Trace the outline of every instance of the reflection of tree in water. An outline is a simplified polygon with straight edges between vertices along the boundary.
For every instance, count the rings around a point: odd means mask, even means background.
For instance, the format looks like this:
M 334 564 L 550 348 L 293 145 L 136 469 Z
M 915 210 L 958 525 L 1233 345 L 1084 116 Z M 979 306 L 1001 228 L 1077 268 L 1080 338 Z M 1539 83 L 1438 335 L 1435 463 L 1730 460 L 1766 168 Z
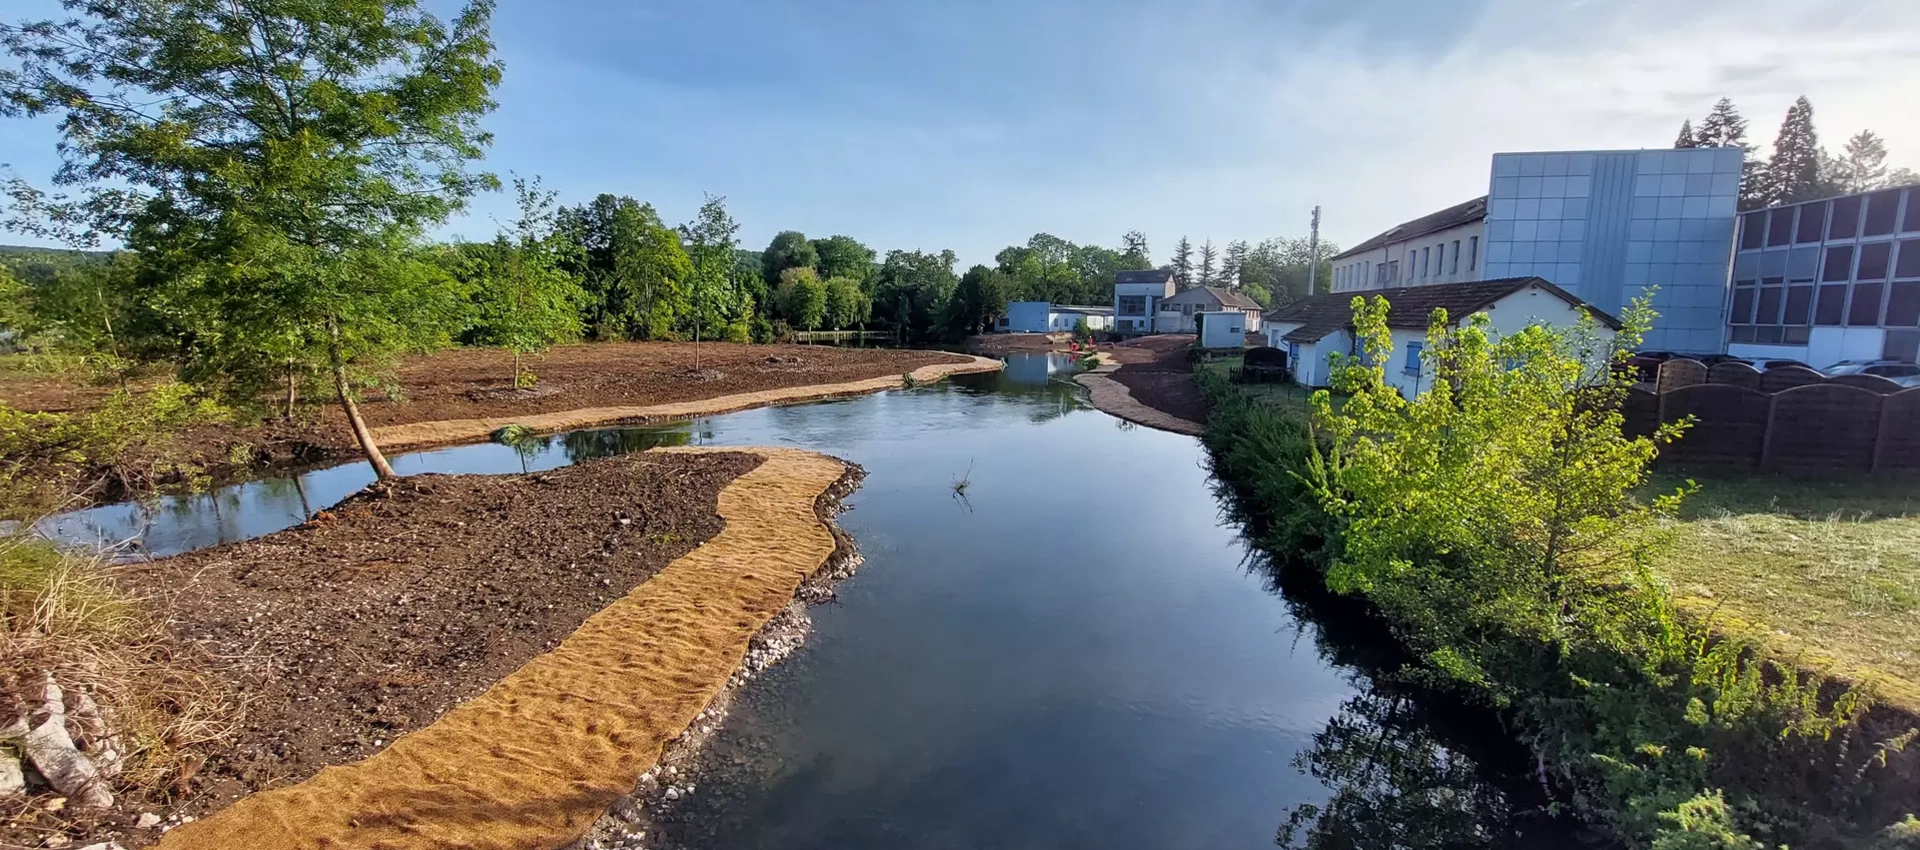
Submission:
M 562 449 L 569 462 L 577 463 L 583 461 L 632 453 L 663 446 L 683 446 L 692 443 L 692 432 L 682 425 L 669 428 L 628 428 L 575 431 L 560 435 Z M 539 447 L 543 450 L 552 444 L 548 441 Z M 515 446 L 516 453 L 521 450 Z
M 1348 699 L 1307 748 L 1294 755 L 1294 765 L 1329 786 L 1333 794 L 1323 806 L 1301 805 L 1292 811 L 1278 832 L 1277 844 L 1319 850 L 1422 848 L 1495 848 L 1513 814 L 1505 796 L 1482 780 L 1480 766 L 1441 745 L 1410 698 L 1373 689 Z
M 1298 806 L 1282 821 L 1276 840 L 1280 845 L 1315 850 L 1502 850 L 1538 847 L 1595 847 L 1592 831 L 1548 813 L 1551 798 L 1535 777 L 1526 748 L 1506 734 L 1495 708 L 1468 703 L 1409 681 L 1401 673 L 1411 660 L 1362 602 L 1328 593 L 1316 571 L 1303 565 L 1279 566 L 1258 554 L 1248 564 L 1287 604 L 1295 619 L 1309 630 L 1318 655 L 1329 664 L 1353 670 L 1351 679 L 1360 693 L 1348 699 L 1293 759 L 1295 766 L 1328 786 L 1332 794 L 1324 804 Z

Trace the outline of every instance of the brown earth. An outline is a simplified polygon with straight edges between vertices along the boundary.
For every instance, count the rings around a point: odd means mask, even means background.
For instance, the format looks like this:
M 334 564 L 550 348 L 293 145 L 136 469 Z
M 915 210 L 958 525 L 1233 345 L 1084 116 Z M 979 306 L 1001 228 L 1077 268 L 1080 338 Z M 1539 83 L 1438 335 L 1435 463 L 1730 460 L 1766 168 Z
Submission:
M 1204 425 L 1209 408 L 1192 376 L 1187 354 L 1194 339 L 1193 335 L 1149 335 L 1100 349 L 1121 366 L 1107 376 L 1125 386 L 1135 400 L 1151 408 L 1197 425 Z
M 994 355 L 1016 352 L 1039 352 L 1066 351 L 1072 340 L 1072 333 L 997 333 L 979 335 L 969 338 L 964 345 L 965 350 L 982 354 Z
M 306 782 L 256 794 L 168 834 L 160 847 L 207 849 L 373 847 L 395 850 L 472 850 L 558 847 L 578 837 L 612 804 L 634 790 L 641 776 L 726 687 L 756 635 L 790 606 L 804 581 L 832 563 L 842 544 L 823 517 L 858 471 L 833 458 L 793 449 L 678 449 L 579 467 L 546 485 L 589 499 L 573 508 L 586 518 L 570 534 L 594 543 L 610 533 L 604 494 L 624 473 L 677 456 L 740 458 L 745 451 L 762 461 L 720 490 L 716 505 L 726 529 L 590 616 L 555 648 L 534 657 L 477 696 L 362 761 L 321 771 Z M 540 618 L 538 603 L 554 596 L 544 583 L 529 582 L 503 603 L 524 608 L 492 627 L 511 630 L 520 617 Z M 535 582 L 547 582 L 563 559 L 550 552 L 527 555 L 528 563 L 550 565 Z M 456 620 L 431 623 L 444 631 L 469 624 Z M 642 533 L 622 526 L 613 537 Z M 387 675 L 415 672 L 401 665 Z
M 237 737 L 211 752 L 196 774 L 178 779 L 172 800 L 127 798 L 107 821 L 65 823 L 88 842 L 116 838 L 131 847 L 153 842 L 159 831 L 132 828 L 142 810 L 203 816 L 248 793 L 304 781 L 321 768 L 360 760 L 475 696 L 573 633 L 586 619 L 724 529 L 718 507 L 720 490 L 762 463 L 758 455 L 736 452 L 698 454 L 649 452 L 528 476 L 415 476 L 356 496 L 305 525 L 256 540 L 125 568 L 119 579 L 138 593 L 150 594 L 176 636 L 223 660 L 217 669 L 247 701 Z M 70 810 L 0 826 L 0 845 L 39 836 L 76 814 Z

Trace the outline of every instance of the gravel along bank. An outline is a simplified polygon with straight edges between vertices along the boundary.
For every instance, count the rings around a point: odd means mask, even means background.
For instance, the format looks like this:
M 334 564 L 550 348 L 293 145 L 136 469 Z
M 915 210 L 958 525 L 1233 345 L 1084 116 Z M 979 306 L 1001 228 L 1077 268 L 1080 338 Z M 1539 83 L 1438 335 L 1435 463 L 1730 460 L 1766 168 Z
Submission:
M 836 459 L 792 449 L 679 449 L 653 451 L 514 480 L 521 487 L 560 487 L 582 500 L 574 509 L 555 508 L 547 493 L 494 512 L 468 511 L 468 527 L 511 520 L 517 510 L 547 518 L 576 512 L 601 526 L 583 545 L 614 548 L 628 535 L 644 535 L 641 513 L 618 514 L 608 489 L 623 472 L 655 463 L 684 475 L 682 464 L 722 466 L 708 473 L 737 472 L 714 499 L 722 530 L 672 561 L 589 617 L 551 648 L 416 730 L 358 752 L 296 784 L 256 793 L 166 834 L 161 848 L 220 848 L 377 846 L 390 849 L 555 847 L 580 838 L 610 806 L 630 796 L 671 745 L 698 722 L 747 665 L 768 652 L 764 633 L 825 566 L 830 574 L 851 564 L 850 552 L 820 511 L 851 483 L 852 468 Z M 554 574 L 578 570 L 595 575 L 593 554 L 552 558 L 532 551 L 530 561 L 554 565 L 542 574 L 490 579 L 511 586 L 510 598 L 534 606 L 551 601 Z M 389 567 L 376 559 L 336 562 L 339 592 L 349 592 L 353 578 Z M 456 626 L 459 621 L 435 618 L 405 622 L 421 635 Z M 419 675 L 401 663 L 390 669 L 404 688 Z M 526 542 L 533 551 L 564 544 L 556 537 Z M 406 532 L 396 511 L 388 535 Z M 364 510 L 378 501 L 364 498 L 348 508 Z

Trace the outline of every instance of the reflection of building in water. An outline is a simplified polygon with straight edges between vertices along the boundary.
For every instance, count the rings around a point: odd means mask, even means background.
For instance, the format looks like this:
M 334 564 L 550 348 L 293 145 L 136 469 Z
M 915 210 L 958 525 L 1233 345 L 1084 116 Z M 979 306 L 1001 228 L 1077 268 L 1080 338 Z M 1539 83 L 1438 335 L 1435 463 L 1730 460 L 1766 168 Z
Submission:
M 1012 356 L 1007 359 L 1004 374 L 1009 382 L 1017 384 L 1045 384 L 1055 374 L 1070 368 L 1072 361 L 1071 355 L 1050 353 L 1043 355 Z

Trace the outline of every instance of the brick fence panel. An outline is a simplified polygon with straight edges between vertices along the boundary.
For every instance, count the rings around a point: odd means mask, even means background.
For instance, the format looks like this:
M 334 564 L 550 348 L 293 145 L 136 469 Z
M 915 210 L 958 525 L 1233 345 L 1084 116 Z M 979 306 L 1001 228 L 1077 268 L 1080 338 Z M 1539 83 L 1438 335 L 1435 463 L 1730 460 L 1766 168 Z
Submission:
M 1836 382 L 1792 388 L 1774 396 L 1774 409 L 1768 428 L 1764 464 L 1765 468 L 1812 471 L 1870 471 L 1874 462 L 1876 440 L 1880 429 L 1883 397 L 1873 391 Z
M 1691 415 L 1695 420 L 1679 440 L 1662 450 L 1661 460 L 1669 462 L 1731 464 L 1750 466 L 1758 464 L 1766 441 L 1767 424 L 1772 397 L 1753 389 L 1732 385 L 1703 383 L 1682 387 L 1661 396 L 1660 411 L 1662 423 L 1678 421 Z

